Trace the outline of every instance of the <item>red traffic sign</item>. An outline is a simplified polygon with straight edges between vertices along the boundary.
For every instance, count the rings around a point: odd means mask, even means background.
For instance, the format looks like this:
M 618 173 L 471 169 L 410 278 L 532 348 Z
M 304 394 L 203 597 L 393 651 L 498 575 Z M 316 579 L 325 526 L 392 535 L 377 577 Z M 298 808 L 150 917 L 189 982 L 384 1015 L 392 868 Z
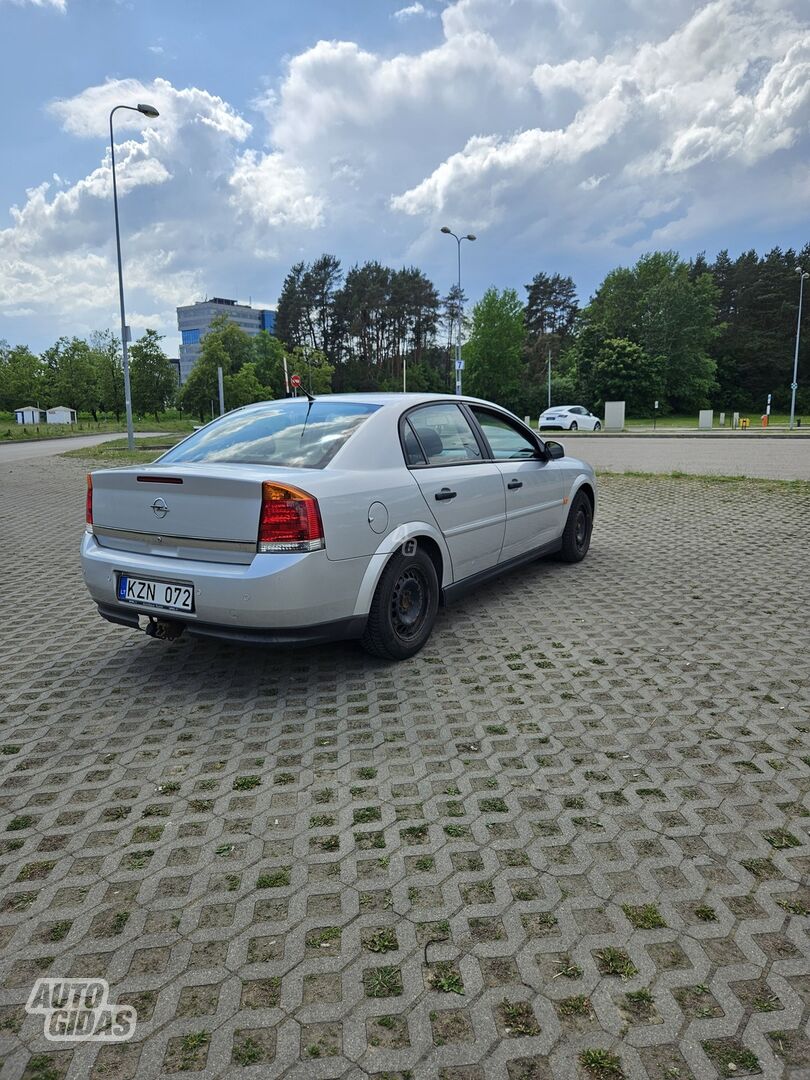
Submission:
M 302 381 L 300 375 L 296 374 L 293 374 L 290 379 L 291 387 L 297 388 L 301 386 Z

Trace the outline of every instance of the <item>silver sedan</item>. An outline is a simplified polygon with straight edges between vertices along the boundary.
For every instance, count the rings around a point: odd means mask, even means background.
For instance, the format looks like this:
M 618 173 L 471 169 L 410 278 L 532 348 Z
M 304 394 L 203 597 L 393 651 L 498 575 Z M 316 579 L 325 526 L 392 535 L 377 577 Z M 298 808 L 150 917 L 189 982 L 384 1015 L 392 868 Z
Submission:
M 395 660 L 413 656 L 430 636 L 439 605 L 496 574 L 552 552 L 574 564 L 588 552 L 596 501 L 594 470 L 538 435 L 501 407 L 477 399 L 425 394 L 349 394 L 264 402 L 228 413 L 193 433 L 152 464 L 97 471 L 88 476 L 86 528 L 80 553 L 85 582 L 104 619 L 168 639 L 183 633 L 249 643 L 296 643 L 358 638 L 371 653 Z

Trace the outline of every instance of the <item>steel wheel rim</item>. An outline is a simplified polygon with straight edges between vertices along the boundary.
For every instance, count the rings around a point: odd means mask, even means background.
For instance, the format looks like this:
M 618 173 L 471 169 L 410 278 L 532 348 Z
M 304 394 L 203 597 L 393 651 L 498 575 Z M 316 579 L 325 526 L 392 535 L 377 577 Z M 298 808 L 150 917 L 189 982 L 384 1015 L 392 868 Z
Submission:
M 426 577 L 418 567 L 408 567 L 402 573 L 395 584 L 391 595 L 390 614 L 392 628 L 401 640 L 411 640 L 419 635 L 427 618 L 429 607 L 429 587 Z

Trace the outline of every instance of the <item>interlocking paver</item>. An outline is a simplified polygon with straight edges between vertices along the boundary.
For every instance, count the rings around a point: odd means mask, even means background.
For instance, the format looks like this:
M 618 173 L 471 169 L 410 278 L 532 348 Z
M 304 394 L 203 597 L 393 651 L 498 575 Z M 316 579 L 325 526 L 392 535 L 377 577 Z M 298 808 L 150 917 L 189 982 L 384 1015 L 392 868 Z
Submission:
M 805 583 L 810 496 L 806 490 L 682 480 L 605 479 L 591 555 L 579 568 L 546 561 L 483 588 L 441 616 L 433 639 L 414 661 L 389 667 L 344 644 L 306 651 L 245 649 L 187 641 L 157 643 L 101 622 L 83 591 L 77 557 L 83 498 L 81 463 L 59 459 L 4 466 L 2 697 L 0 708 L 0 1047 L 3 1080 L 37 1076 L 392 1077 L 464 1080 L 594 1076 L 617 1056 L 627 1077 L 805 1076 L 810 1008 L 810 696 Z M 136 1037 L 125 1046 L 53 1046 L 22 1008 L 37 975 L 106 976 L 114 999 L 138 1009 Z

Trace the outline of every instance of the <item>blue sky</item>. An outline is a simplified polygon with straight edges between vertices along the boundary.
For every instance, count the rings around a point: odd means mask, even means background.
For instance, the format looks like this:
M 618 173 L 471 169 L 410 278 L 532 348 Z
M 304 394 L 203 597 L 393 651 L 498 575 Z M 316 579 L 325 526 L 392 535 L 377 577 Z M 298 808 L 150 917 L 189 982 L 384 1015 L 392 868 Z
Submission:
M 572 274 L 585 300 L 609 269 L 653 248 L 675 248 L 684 254 L 800 245 L 810 239 L 810 13 L 800 0 L 671 0 L 666 5 L 634 0 L 309 0 L 216 4 L 203 0 L 0 0 L 3 97 L 14 104 L 0 113 L 0 337 L 41 349 L 57 337 L 116 325 L 116 286 L 106 125 L 111 104 L 154 100 L 162 116 L 152 123 L 123 113 L 117 136 L 128 310 L 135 335 L 154 325 L 176 347 L 175 305 L 215 294 L 273 304 L 289 265 L 329 250 L 347 266 L 369 258 L 422 267 L 443 291 L 454 279 L 455 251 L 440 225 L 478 233 L 477 244 L 465 246 L 464 286 L 473 301 L 489 285 L 522 287 L 538 269 Z

